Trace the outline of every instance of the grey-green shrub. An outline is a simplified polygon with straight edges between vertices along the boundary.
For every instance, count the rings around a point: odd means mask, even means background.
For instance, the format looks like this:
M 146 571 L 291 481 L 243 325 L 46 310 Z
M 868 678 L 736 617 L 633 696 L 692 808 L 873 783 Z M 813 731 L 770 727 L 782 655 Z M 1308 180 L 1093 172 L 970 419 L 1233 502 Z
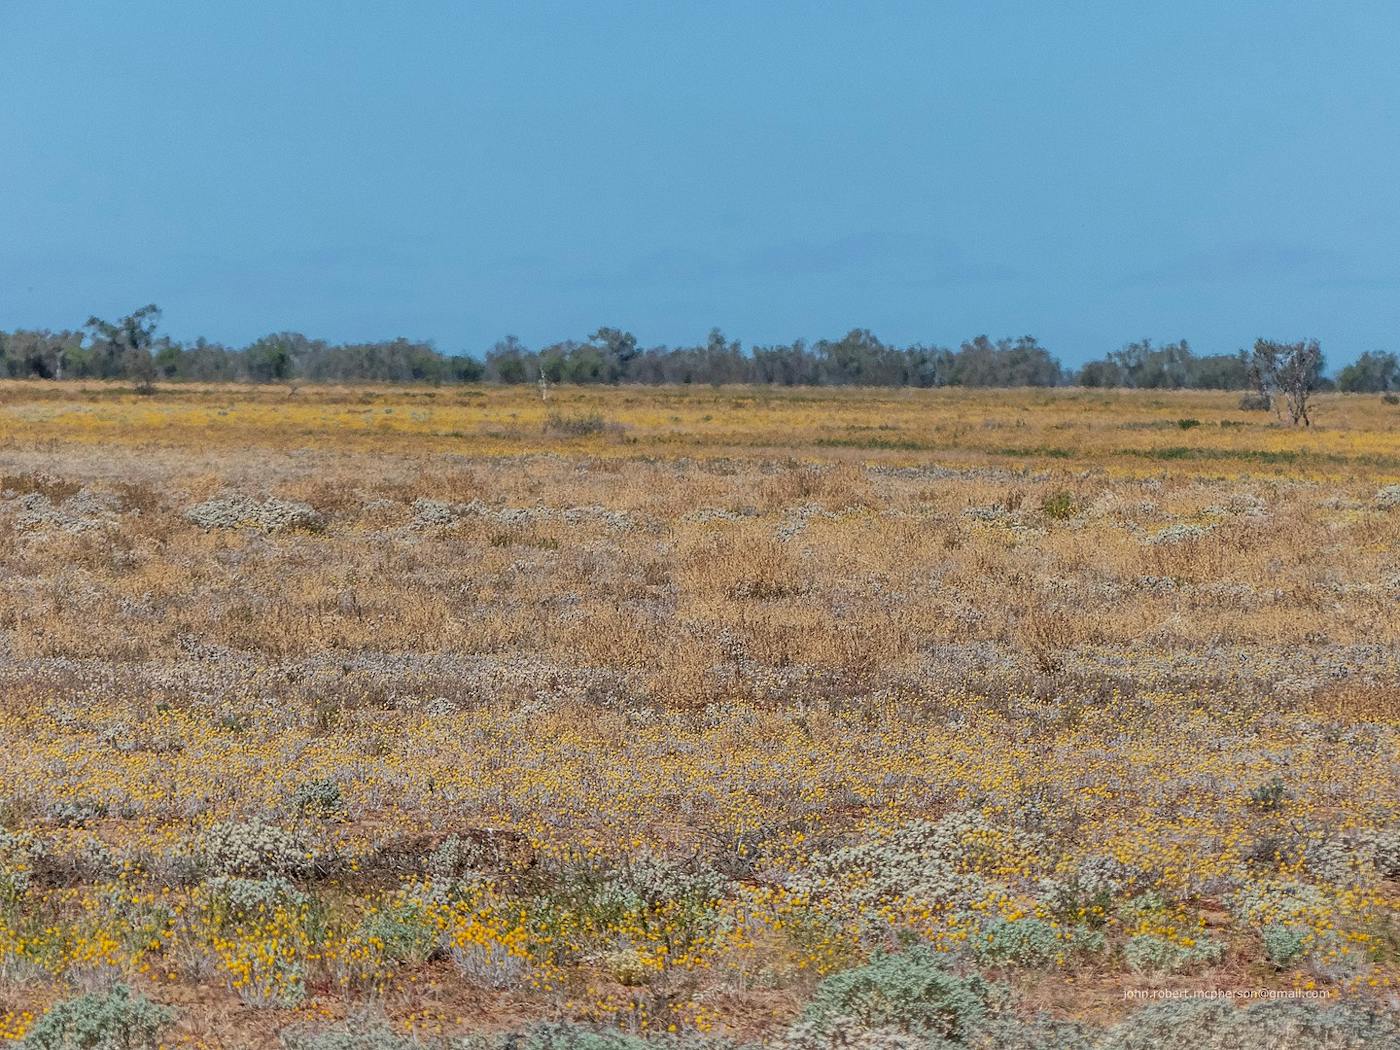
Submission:
M 341 788 L 336 782 L 327 778 L 302 783 L 292 795 L 291 804 L 296 811 L 305 814 L 325 816 L 336 816 L 343 812 L 345 805 Z
M 57 1003 L 30 1028 L 20 1045 L 27 1050 L 152 1050 L 157 1046 L 160 1035 L 174 1020 L 174 1011 L 133 995 L 125 985 L 117 985 L 107 993 L 83 995 Z
M 812 1033 L 819 1036 L 833 1029 L 841 1019 L 848 1019 L 868 1029 L 888 1029 L 917 1036 L 959 1040 L 969 1033 L 987 1014 L 990 1002 L 998 996 L 998 989 L 977 974 L 962 976 L 947 970 L 944 959 L 931 949 L 920 946 L 895 954 L 881 956 L 864 965 L 827 977 L 817 988 L 801 1019 Z
M 1180 974 L 1218 964 L 1225 954 L 1223 945 L 1203 937 L 1190 947 L 1152 934 L 1144 934 L 1130 938 L 1123 948 L 1124 960 L 1130 969 L 1139 973 Z
M 1095 952 L 1103 948 L 1104 935 L 1081 925 L 1058 927 L 1044 920 L 1030 917 L 1015 919 L 998 917 L 981 926 L 968 942 L 972 953 L 980 963 L 1034 967 L 1064 961 L 1073 956 Z
M 360 937 L 382 943 L 385 957 L 397 963 L 416 963 L 426 960 L 435 947 L 439 932 L 418 902 L 409 901 L 387 907 L 372 913 L 363 920 L 358 931 Z
M 1163 1002 L 1145 1008 L 1111 1028 L 1095 1045 L 1095 1050 L 1371 1050 L 1400 1047 L 1400 1026 L 1392 1019 L 1361 1006 L 1346 1003 L 1324 1007 L 1297 1001 L 1261 1002 L 1239 1009 L 1228 1001 L 1199 999 Z
M 284 1050 L 423 1050 L 424 1045 L 413 1037 L 396 1032 L 384 1018 L 362 1015 L 331 1026 L 297 1026 L 283 1031 L 280 1035 L 280 1042 Z

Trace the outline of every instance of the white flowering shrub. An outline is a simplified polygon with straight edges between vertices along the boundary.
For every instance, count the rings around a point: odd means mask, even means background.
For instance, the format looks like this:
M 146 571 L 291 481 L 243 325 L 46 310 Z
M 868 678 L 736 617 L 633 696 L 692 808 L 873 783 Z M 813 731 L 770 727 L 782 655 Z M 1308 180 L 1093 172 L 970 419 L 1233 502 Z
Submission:
M 1393 484 L 1380 488 L 1375 495 L 1374 500 L 1375 505 L 1381 509 L 1390 509 L 1400 506 L 1400 484 Z
M 222 875 L 211 878 L 202 884 L 202 893 L 208 905 L 216 911 L 225 922 L 244 922 L 275 914 L 279 910 L 288 912 L 299 911 L 307 905 L 309 899 L 285 878 L 273 877 L 259 879 Z
M 1184 523 L 1175 523 L 1156 532 L 1149 537 L 1146 542 L 1152 546 L 1171 546 L 1199 540 L 1207 534 L 1209 529 L 1205 527 Z
M 975 869 L 988 863 L 996 831 L 978 814 L 969 811 L 950 814 L 937 822 L 916 822 L 904 825 L 885 838 L 847 846 L 813 858 L 805 870 L 789 879 L 791 888 L 817 898 L 830 898 L 863 910 L 904 898 L 930 904 L 966 905 L 982 894 L 987 882 Z
M 224 529 L 253 528 L 265 531 L 318 531 L 325 527 L 325 519 L 312 507 L 304 502 L 270 498 L 261 501 L 239 495 L 226 495 L 186 508 L 184 515 L 187 520 L 205 529 Z
M 291 833 L 259 818 L 244 822 L 227 822 L 214 825 L 204 835 L 199 846 L 199 856 L 206 869 L 215 876 L 237 876 L 247 878 L 291 878 L 306 874 L 312 866 L 312 856 L 307 846 Z

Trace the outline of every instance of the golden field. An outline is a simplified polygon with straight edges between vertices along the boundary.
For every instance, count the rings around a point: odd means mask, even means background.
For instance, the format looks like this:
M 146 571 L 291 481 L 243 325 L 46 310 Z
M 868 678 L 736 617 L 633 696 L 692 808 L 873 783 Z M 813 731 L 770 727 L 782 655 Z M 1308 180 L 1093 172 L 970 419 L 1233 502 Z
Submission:
M 1134 1047 L 1132 991 L 1289 990 L 1326 1000 L 1331 1046 L 1366 1045 L 1400 1002 L 1400 409 L 1376 397 L 1320 396 L 1311 430 L 1288 427 L 1222 393 L 692 388 L 391 388 L 166 386 L 148 398 L 111 385 L 8 382 L 0 396 L 0 1029 L 17 1039 L 55 1002 L 121 985 L 172 1009 L 165 1046 L 314 1046 L 321 1029 L 379 1027 L 376 1046 L 465 1045 L 518 1031 L 531 1047 L 621 1050 L 623 1038 L 700 1045 Z M 963 1003 L 922 1028 L 841 984 L 885 966 L 932 967 Z

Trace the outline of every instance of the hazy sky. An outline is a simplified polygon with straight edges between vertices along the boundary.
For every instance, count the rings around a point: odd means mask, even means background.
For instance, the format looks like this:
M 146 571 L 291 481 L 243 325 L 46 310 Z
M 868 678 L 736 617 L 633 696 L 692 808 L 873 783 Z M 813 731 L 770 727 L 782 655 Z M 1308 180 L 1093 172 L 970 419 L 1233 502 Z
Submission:
M 478 353 L 509 331 L 533 345 L 618 324 L 648 343 L 699 341 L 713 325 L 751 345 L 870 328 L 887 341 L 953 344 L 974 334 L 1033 335 L 1071 363 L 1139 338 L 1189 338 L 1199 351 L 1230 351 L 1260 336 L 1321 338 L 1332 362 L 1400 343 L 1400 3 L 1353 2 L 857 3 L 669 3 L 187 2 L 0 0 L 0 327 L 70 327 L 156 300 L 173 335 L 239 342 L 283 328 L 333 339 L 411 336 Z

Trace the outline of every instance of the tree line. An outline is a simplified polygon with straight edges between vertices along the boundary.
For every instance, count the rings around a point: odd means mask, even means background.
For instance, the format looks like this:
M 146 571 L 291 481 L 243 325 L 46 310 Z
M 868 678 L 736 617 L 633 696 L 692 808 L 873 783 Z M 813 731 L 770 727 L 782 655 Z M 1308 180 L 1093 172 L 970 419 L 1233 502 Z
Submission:
M 1262 339 L 1235 354 L 1196 355 L 1185 340 L 1157 345 L 1148 340 L 1135 341 L 1077 369 L 1068 369 L 1032 336 L 994 340 L 980 335 L 953 349 L 920 343 L 901 347 L 883 342 L 868 329 L 853 329 L 839 339 L 744 347 L 714 328 L 702 345 L 642 347 L 629 331 L 603 326 L 583 340 L 565 340 L 532 350 L 510 335 L 490 348 L 482 358 L 441 353 L 429 342 L 404 339 L 359 343 L 332 343 L 291 332 L 273 333 L 240 348 L 200 339 L 185 344 L 158 333 L 160 311 L 153 303 L 111 323 L 93 316 L 80 329 L 0 331 L 0 376 L 15 378 L 129 380 L 148 391 L 159 381 L 250 382 L 349 382 L 659 384 L 741 384 L 920 387 L 1047 387 L 1067 385 L 1106 388 L 1242 390 L 1267 399 L 1287 385 L 1358 392 L 1400 392 L 1400 360 L 1394 352 L 1370 351 L 1329 378 L 1316 340 L 1282 343 Z

